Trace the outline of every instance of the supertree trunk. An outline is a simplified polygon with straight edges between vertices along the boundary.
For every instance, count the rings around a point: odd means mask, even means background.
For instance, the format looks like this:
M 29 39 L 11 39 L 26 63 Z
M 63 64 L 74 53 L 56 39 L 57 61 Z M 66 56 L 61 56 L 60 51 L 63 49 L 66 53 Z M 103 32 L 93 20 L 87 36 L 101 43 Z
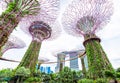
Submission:
M 23 18 L 25 16 L 36 14 L 40 8 L 39 9 L 39 5 L 38 1 L 34 0 L 15 0 L 11 1 L 12 0 L 8 1 L 6 10 L 4 11 L 0 17 L 0 50 L 2 46 L 4 46 L 7 41 L 9 36 L 15 28 L 16 28 L 18 24 L 22 17 Z
M 114 71 L 111 64 L 108 59 L 101 45 L 100 44 L 100 39 L 95 35 L 97 31 L 98 31 L 104 27 L 102 26 L 104 26 L 109 22 L 111 17 L 113 13 L 113 3 L 111 1 L 113 0 L 73 0 L 73 1 L 68 7 L 63 15 L 63 22 L 62 22 L 64 26 L 65 31 L 70 34 L 76 36 L 80 37 L 82 35 L 84 38 L 85 39 L 83 44 L 84 44 L 86 51 L 86 53 L 88 61 L 88 73 L 89 78 L 95 79 L 97 78 L 101 78 L 105 77 L 104 70 L 110 70 Z
M 18 68 L 23 66 L 27 68 L 30 68 L 31 72 L 34 73 L 36 67 L 35 67 L 38 61 L 39 52 L 41 45 L 41 43 L 36 41 L 32 41 L 29 47 L 24 56 L 22 60 L 18 66 Z
M 103 49 L 100 44 L 100 39 L 96 37 L 95 38 L 95 34 L 93 38 L 93 36 L 89 37 L 88 38 L 88 34 L 86 38 L 86 36 L 83 37 L 85 38 L 84 45 L 86 50 L 86 54 L 88 58 L 88 77 L 94 79 L 98 78 L 102 78 L 105 77 L 104 71 L 107 70 L 112 70 L 113 72 L 113 70 L 112 66 L 107 57 Z
M 38 70 L 39 70 L 42 63 L 38 63 Z
M 0 50 L 2 46 L 4 46 L 8 39 L 8 38 L 14 29 L 16 26 L 17 28 L 18 20 L 17 18 L 19 17 L 15 17 L 11 15 L 4 15 L 7 17 L 5 18 L 3 20 L 1 15 L 0 20 L 2 20 L 2 25 L 0 25 Z
M 63 67 L 63 63 L 60 63 L 59 73 L 61 70 L 62 72 Z
M 85 64 L 83 56 L 82 58 L 79 59 L 81 59 L 82 69 L 82 71 L 85 78 L 87 73 L 86 72 Z

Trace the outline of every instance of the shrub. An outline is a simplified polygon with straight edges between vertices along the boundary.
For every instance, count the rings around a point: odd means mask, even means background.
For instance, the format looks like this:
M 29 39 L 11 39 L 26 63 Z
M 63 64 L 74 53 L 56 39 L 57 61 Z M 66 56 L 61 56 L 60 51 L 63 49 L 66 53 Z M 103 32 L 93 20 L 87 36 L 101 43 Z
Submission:
M 23 82 L 25 83 L 28 82 L 26 83 L 36 82 L 40 82 L 41 83 L 41 79 L 37 77 L 30 77 Z
M 1 82 L 6 81 L 7 81 L 11 80 L 14 75 L 13 71 L 10 69 L 4 69 L 0 71 L 0 81 L 3 81 Z
M 11 77 L 13 77 L 13 71 L 10 69 L 4 69 L 0 71 L 0 78 Z
M 120 68 L 119 69 L 118 67 L 117 72 L 120 72 Z
M 15 75 L 18 76 L 28 77 L 30 74 L 30 69 L 28 69 L 24 67 L 21 67 L 17 69 Z
M 82 79 L 77 82 L 79 83 L 93 83 L 95 82 L 91 79 Z
M 105 72 L 105 76 L 108 78 L 113 78 L 113 80 L 116 76 L 114 71 L 106 70 Z
M 95 80 L 95 83 L 108 83 L 107 79 L 101 78 L 99 78 Z
M 116 77 L 120 79 L 120 72 L 117 72 L 116 75 Z

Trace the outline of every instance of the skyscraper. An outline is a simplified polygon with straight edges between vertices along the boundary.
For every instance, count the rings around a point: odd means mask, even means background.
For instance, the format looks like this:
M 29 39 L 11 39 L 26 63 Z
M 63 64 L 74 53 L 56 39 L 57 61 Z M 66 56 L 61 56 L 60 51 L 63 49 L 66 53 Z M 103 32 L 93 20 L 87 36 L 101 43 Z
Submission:
M 78 59 L 77 57 L 76 59 L 70 60 L 70 68 L 73 70 L 79 70 Z M 69 55 L 70 59 L 74 58 L 78 56 L 78 53 L 75 51 L 71 51 L 70 53 L 69 51 Z
M 55 69 L 56 72 L 58 72 L 62 70 L 65 65 L 65 61 L 64 63 L 65 58 L 65 54 L 62 52 L 60 53 L 58 53 L 57 56 L 57 65 Z
M 70 68 L 73 70 L 79 70 L 79 66 L 78 61 L 79 57 L 78 59 L 78 55 L 84 53 L 84 50 L 76 50 L 74 51 L 66 51 L 62 53 L 65 53 L 67 55 L 68 54 L 70 58 Z

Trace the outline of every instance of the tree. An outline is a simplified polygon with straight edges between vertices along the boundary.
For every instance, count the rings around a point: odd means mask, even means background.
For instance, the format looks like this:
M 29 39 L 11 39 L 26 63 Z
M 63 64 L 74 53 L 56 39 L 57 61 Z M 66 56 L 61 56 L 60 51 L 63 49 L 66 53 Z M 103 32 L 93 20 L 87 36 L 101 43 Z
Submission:
M 104 51 L 101 45 L 100 44 L 100 38 L 99 38 L 95 35 L 96 31 L 101 29 L 104 25 L 108 23 L 113 12 L 112 2 L 111 2 L 108 0 L 74 0 L 66 9 L 64 13 L 63 12 L 62 22 L 64 30 L 71 35 L 79 37 L 82 35 L 84 37 L 84 41 L 83 44 L 85 47 L 86 53 L 88 60 L 88 67 L 89 65 L 88 74 L 89 78 L 93 78 L 93 79 L 105 77 L 104 73 L 102 72 L 105 70 L 113 70 L 113 68 Z
M 12 32 L 17 26 L 19 22 L 23 17 L 37 14 L 39 10 L 40 10 L 38 1 L 36 0 L 2 0 L 0 3 L 4 3 L 5 5 L 2 5 L 2 8 L 6 11 L 3 11 L 2 15 L 0 17 L 0 49 L 4 46 L 8 39 L 8 38 Z M 6 4 L 5 3 L 6 1 Z
M 23 56 L 22 60 L 18 66 L 18 68 L 24 66 L 22 67 L 29 68 L 30 68 L 31 72 L 34 73 L 36 64 L 37 64 L 38 60 L 39 53 L 41 46 L 41 45 L 44 40 L 48 40 L 48 39 L 52 38 L 54 30 L 52 29 L 57 27 L 55 26 L 57 25 L 53 26 L 53 25 L 57 17 L 57 14 L 59 13 L 57 13 L 59 5 L 59 0 L 51 0 L 43 1 L 45 0 L 41 0 L 38 2 L 42 5 L 40 5 L 41 10 L 36 16 L 32 16 L 25 18 L 20 22 L 19 27 L 30 36 L 32 36 L 32 40 L 25 54 L 24 53 L 24 58 Z

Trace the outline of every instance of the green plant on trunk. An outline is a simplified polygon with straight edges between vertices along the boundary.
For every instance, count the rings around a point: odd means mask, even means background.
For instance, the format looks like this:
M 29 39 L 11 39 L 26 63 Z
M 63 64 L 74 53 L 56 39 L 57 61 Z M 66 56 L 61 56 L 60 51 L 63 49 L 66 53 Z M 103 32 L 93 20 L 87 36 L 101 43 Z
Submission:
M 40 10 L 38 1 L 36 0 L 13 0 L 9 2 L 8 3 L 7 8 L 2 14 L 0 17 L 0 51 L 1 49 L 5 44 L 7 42 L 8 38 L 12 32 L 17 26 L 19 22 L 21 19 L 22 18 L 25 16 L 29 15 L 33 15 L 37 14 L 39 10 Z
M 105 70 L 109 70 L 114 71 L 111 64 L 109 62 L 105 53 L 104 53 L 102 48 L 99 42 L 99 41 L 92 39 L 94 40 L 87 41 L 85 46 L 86 48 L 86 52 L 88 59 L 88 64 L 89 68 L 88 69 L 88 74 L 87 74 L 89 78 L 94 78 L 92 79 L 100 78 L 104 78 L 105 76 L 104 72 Z
M 41 45 L 41 43 L 36 41 L 32 41 L 29 47 L 24 56 L 22 60 L 18 66 L 18 68 L 24 66 L 22 67 L 29 68 L 31 72 L 32 75 L 34 73 L 36 69 L 36 65 L 38 61 L 39 52 Z

